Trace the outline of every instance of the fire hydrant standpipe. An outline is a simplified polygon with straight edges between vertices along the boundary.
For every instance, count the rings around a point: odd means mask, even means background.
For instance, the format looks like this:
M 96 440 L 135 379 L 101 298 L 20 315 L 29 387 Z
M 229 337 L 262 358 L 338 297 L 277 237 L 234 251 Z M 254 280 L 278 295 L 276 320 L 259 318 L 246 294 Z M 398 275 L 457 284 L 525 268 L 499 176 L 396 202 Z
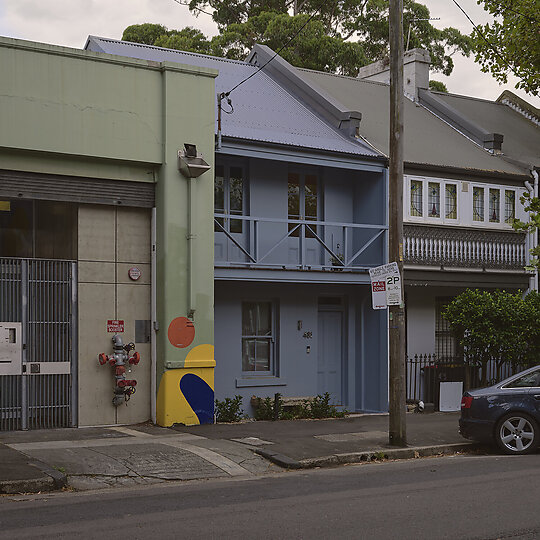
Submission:
M 140 354 L 134 351 L 135 345 L 131 342 L 124 345 L 121 335 L 116 334 L 112 337 L 113 347 L 113 354 L 108 356 L 104 353 L 99 354 L 98 358 L 100 365 L 108 364 L 114 368 L 115 384 L 113 401 L 113 405 L 118 406 L 128 401 L 136 390 L 137 381 L 133 379 L 126 379 L 126 365 L 137 365 L 140 360 Z M 128 356 L 132 350 L 134 354 Z

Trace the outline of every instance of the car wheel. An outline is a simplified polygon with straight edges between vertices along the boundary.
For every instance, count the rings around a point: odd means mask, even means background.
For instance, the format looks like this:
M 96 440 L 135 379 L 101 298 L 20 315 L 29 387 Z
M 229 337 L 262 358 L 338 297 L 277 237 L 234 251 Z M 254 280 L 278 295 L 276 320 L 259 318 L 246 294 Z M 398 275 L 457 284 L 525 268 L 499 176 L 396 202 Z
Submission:
M 495 439 L 498 446 L 504 453 L 509 454 L 517 455 L 530 453 L 538 447 L 540 434 L 537 423 L 530 417 L 523 413 L 513 413 L 505 416 L 498 422 L 495 432 Z

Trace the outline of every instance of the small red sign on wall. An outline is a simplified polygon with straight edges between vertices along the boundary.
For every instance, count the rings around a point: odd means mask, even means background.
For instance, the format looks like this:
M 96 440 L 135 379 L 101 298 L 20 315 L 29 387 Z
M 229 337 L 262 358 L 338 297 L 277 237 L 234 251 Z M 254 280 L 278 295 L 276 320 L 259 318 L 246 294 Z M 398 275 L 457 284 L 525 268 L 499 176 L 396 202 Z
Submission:
M 117 333 L 124 332 L 124 320 L 107 320 L 107 332 L 112 333 Z

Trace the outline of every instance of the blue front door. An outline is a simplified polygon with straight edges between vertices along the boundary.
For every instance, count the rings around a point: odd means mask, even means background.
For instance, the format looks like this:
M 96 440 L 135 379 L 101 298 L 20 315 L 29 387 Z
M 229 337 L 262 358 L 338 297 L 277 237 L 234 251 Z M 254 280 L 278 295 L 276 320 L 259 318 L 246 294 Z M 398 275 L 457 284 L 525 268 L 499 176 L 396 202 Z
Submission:
M 342 373 L 343 351 L 343 313 L 340 311 L 319 311 L 318 316 L 318 358 L 317 381 L 317 392 L 322 395 L 326 392 L 330 393 L 331 397 L 331 402 L 337 405 L 342 405 Z

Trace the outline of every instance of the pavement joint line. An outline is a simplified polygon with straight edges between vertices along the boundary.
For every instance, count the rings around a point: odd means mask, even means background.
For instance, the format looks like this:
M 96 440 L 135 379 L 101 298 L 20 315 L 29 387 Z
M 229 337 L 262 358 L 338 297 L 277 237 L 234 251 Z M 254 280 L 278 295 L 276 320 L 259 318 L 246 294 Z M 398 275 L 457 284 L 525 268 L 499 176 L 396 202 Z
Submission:
M 197 435 L 187 434 L 160 436 L 150 438 L 142 437 L 107 439 L 91 439 L 72 441 L 68 440 L 56 441 L 47 441 L 23 443 L 4 443 L 9 447 L 15 450 L 23 452 L 33 450 L 56 449 L 83 448 L 130 445 L 137 444 L 149 444 L 153 443 L 160 444 L 164 444 L 167 440 L 172 439 L 186 441 L 206 440 L 206 438 Z
M 151 434 L 143 432 L 137 430 L 122 426 L 113 426 L 108 428 L 108 429 L 112 430 L 132 436 L 137 437 L 152 438 L 155 437 Z
M 171 440 L 171 438 L 167 438 L 167 440 L 161 442 L 163 444 L 179 448 L 195 454 L 216 466 L 231 476 L 241 476 L 252 475 L 252 473 L 235 462 L 213 451 L 206 448 L 199 447 L 176 440 Z

